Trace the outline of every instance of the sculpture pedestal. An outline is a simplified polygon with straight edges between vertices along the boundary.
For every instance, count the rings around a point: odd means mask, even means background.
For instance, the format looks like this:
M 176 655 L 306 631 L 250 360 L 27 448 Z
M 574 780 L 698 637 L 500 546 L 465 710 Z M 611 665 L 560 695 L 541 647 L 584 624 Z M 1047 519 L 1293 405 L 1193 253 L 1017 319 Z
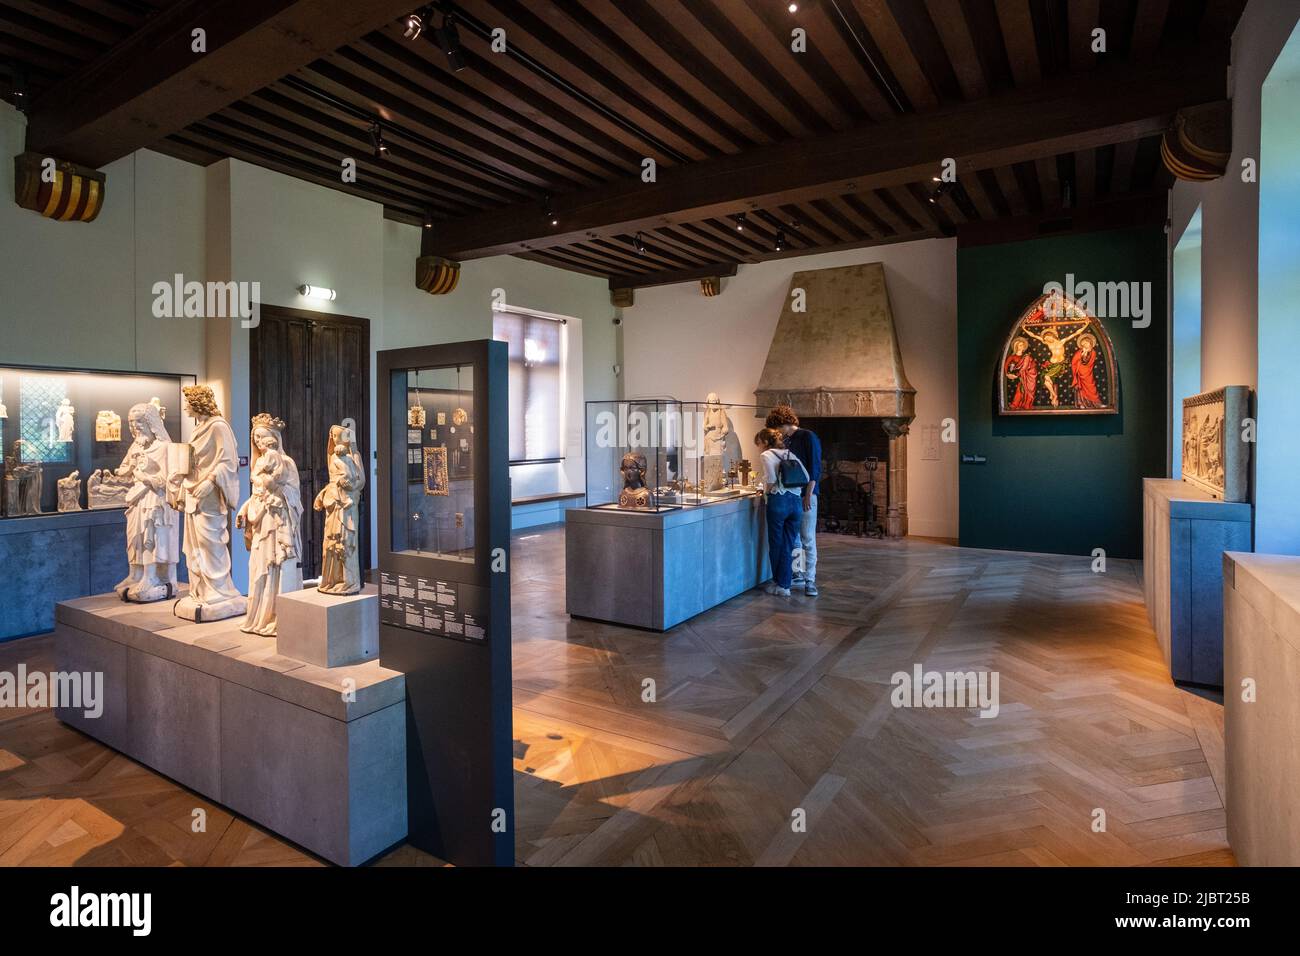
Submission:
M 404 675 L 373 662 L 328 670 L 278 655 L 272 638 L 241 633 L 237 621 L 192 625 L 177 620 L 166 605 L 132 605 L 111 594 L 58 603 L 55 639 L 57 670 L 102 675 L 101 712 L 91 713 L 69 701 L 56 702 L 58 719 L 334 863 L 358 865 L 401 841 L 407 833 L 406 772 L 406 687 Z
M 328 668 L 361 663 L 379 657 L 378 625 L 379 619 L 378 590 L 377 585 L 366 585 L 360 594 L 343 596 L 333 595 L 310 589 L 280 595 L 276 605 L 278 654 Z

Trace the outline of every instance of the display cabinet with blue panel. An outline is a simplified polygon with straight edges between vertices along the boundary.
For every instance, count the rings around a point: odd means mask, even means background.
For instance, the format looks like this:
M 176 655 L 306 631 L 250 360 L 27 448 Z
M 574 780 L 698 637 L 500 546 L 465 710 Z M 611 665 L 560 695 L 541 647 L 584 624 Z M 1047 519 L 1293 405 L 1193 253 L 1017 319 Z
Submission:
M 155 403 L 172 441 L 187 441 L 192 423 L 183 414 L 181 387 L 195 383 L 193 375 L 0 365 L 0 566 L 5 567 L 10 589 L 24 599 L 0 602 L 0 640 L 46 632 L 54 628 L 54 605 L 60 601 L 110 591 L 127 573 L 124 509 L 129 480 L 117 474 L 133 442 L 129 422 L 129 409 L 138 404 Z M 185 581 L 183 559 L 177 575 Z

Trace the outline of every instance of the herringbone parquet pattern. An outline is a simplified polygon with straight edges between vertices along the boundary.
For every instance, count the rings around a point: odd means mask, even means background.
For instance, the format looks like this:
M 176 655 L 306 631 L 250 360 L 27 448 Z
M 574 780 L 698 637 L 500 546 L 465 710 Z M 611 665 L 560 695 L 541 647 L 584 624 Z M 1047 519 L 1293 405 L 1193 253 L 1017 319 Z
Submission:
M 819 577 L 823 597 L 783 600 L 752 592 L 662 635 L 569 619 L 563 614 L 563 532 L 550 529 L 517 537 L 513 557 L 517 852 L 520 864 L 747 865 L 1052 865 L 1229 864 L 1222 801 L 1222 708 L 1172 686 L 1147 623 L 1133 564 L 1113 560 L 1106 574 L 1092 574 L 1089 559 L 963 550 L 925 541 L 882 542 L 824 536 Z M 0 711 L 0 865 L 100 864 L 273 865 L 318 863 L 306 853 L 58 723 L 48 711 Z M 935 671 L 995 670 L 1000 676 L 1000 714 L 987 720 L 968 709 L 898 709 L 890 701 L 890 676 L 918 664 Z M 51 667 L 49 639 L 0 644 L 0 669 Z M 402 847 L 380 862 L 386 865 L 438 865 L 419 851 Z M 191 830 L 195 807 L 207 812 L 206 833 Z M 1105 811 L 1106 831 L 1093 832 L 1095 811 Z M 807 825 L 791 826 L 797 810 Z

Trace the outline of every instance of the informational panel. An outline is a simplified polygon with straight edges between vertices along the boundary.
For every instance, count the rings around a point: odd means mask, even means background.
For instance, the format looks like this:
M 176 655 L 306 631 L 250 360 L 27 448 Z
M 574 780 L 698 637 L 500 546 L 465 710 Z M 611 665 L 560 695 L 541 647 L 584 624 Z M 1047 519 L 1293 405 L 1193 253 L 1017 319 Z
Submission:
M 379 508 L 380 663 L 406 675 L 408 842 L 453 865 L 514 865 L 514 774 L 509 583 L 510 503 L 508 448 L 508 352 L 504 342 L 478 341 L 379 352 L 377 358 L 379 472 L 375 487 Z
M 380 617 L 381 623 L 434 635 L 475 642 L 486 642 L 488 635 L 488 612 L 482 595 L 476 587 L 414 575 L 380 571 Z

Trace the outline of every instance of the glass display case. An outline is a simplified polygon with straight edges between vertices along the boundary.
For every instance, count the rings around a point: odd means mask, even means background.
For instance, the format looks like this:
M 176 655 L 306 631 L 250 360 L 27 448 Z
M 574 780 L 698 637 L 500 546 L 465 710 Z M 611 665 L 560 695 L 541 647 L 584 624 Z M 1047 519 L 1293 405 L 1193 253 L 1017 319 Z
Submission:
M 704 401 L 681 401 L 673 399 L 636 399 L 587 402 L 586 412 L 586 504 L 588 508 L 650 512 L 701 505 L 755 493 L 760 471 L 754 462 L 753 435 L 764 424 L 759 406 L 723 403 L 710 396 Z
M 475 522 L 475 408 L 473 387 L 474 365 L 468 364 L 433 368 L 403 369 L 392 372 L 394 392 L 405 391 L 405 416 L 393 418 L 392 448 L 405 447 L 406 493 L 404 513 L 393 514 L 393 550 L 473 563 L 476 555 Z
M 192 422 L 183 415 L 181 387 L 196 383 L 193 375 L 130 373 L 38 367 L 0 366 L 0 485 L 0 513 L 5 519 L 51 513 L 123 508 L 130 481 L 115 474 L 133 441 L 129 421 L 130 408 L 138 404 L 155 403 L 172 441 L 188 440 Z

